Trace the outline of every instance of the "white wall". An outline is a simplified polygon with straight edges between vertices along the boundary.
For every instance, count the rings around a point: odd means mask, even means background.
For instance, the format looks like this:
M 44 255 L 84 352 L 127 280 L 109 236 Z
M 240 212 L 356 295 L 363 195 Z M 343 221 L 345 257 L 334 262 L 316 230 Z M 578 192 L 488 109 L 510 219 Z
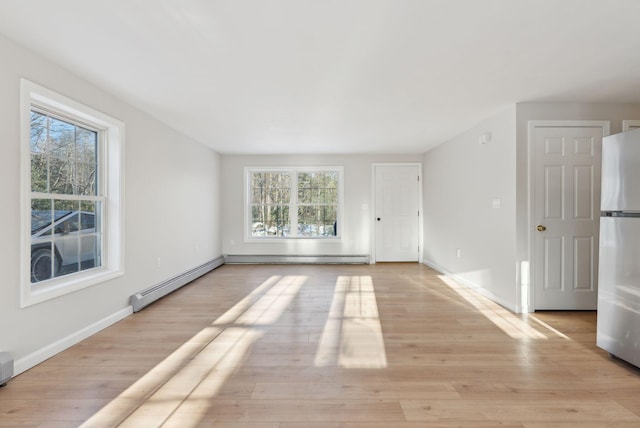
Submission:
M 0 165 L 0 223 L 3 229 L 0 245 L 0 327 L 0 351 L 10 352 L 16 360 L 16 370 L 23 370 L 76 339 L 93 327 L 108 323 L 129 312 L 129 296 L 140 290 L 220 256 L 220 156 L 209 149 L 189 139 L 83 80 L 0 37 L 0 95 L 0 118 L 2 131 Z M 21 76 L 125 122 L 125 274 L 120 278 L 22 309 L 19 297 L 20 150 L 19 117 L 19 90 Z M 157 257 L 162 261 L 157 268 Z
M 298 156 L 286 155 L 260 156 L 224 155 L 222 161 L 224 184 L 222 194 L 222 217 L 223 221 L 222 252 L 226 255 L 369 255 L 371 247 L 371 224 L 373 217 L 373 210 L 371 198 L 372 186 L 372 163 L 406 162 L 421 163 L 422 155 L 411 155 L 302 155 Z M 245 167 L 259 167 L 262 166 L 344 166 L 344 219 L 341 233 L 343 238 L 339 241 L 319 240 L 290 240 L 282 242 L 244 242 L 244 211 L 243 176 Z
M 425 153 L 423 163 L 424 185 L 424 262 L 442 272 L 452 275 L 512 310 L 516 310 L 516 258 L 515 254 L 516 152 L 515 106 L 510 106 L 455 138 Z M 491 132 L 491 140 L 485 144 L 479 144 L 479 137 L 486 132 Z M 494 199 L 500 199 L 500 208 L 493 208 Z M 457 249 L 461 252 L 458 258 Z

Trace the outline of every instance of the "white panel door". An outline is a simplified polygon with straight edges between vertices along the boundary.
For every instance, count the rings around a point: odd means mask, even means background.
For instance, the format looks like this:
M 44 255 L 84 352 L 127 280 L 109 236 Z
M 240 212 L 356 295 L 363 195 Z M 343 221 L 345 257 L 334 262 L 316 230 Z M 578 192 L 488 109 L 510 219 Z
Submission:
M 375 243 L 375 261 L 419 261 L 419 167 L 415 165 L 400 166 L 394 165 L 375 165 L 375 172 Z
M 598 126 L 546 127 L 534 127 L 533 135 L 534 153 L 533 173 L 534 180 L 533 237 L 534 251 L 532 263 L 533 267 L 534 309 L 593 310 L 597 305 L 598 234 L 600 202 L 600 171 L 603 128 Z

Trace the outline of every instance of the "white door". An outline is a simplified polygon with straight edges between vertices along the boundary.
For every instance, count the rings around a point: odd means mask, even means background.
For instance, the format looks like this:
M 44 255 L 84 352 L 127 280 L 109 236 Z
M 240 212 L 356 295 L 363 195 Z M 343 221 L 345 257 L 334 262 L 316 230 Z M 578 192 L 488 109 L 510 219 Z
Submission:
M 419 261 L 419 165 L 375 165 L 375 261 Z
M 597 306 L 598 233 L 599 225 L 601 148 L 603 133 L 607 132 L 604 126 L 536 126 L 532 127 L 533 161 L 533 248 L 532 266 L 533 270 L 534 309 L 594 310 Z

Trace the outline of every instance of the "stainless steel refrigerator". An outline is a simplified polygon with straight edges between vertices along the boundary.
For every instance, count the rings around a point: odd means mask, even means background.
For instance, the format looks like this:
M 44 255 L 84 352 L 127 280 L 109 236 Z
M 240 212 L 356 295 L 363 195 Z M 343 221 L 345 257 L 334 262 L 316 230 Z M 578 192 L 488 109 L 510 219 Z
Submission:
M 602 148 L 602 179 L 598 292 L 597 335 L 597 345 L 614 356 L 640 367 L 640 129 L 604 137 Z

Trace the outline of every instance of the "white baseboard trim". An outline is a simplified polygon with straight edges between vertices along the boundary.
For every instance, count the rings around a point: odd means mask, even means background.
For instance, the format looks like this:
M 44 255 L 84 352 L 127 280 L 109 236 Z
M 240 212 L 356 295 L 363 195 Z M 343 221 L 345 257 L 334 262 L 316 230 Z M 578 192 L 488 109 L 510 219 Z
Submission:
M 512 304 L 497 296 L 490 291 L 480 285 L 466 279 L 454 273 L 448 271 L 434 262 L 424 259 L 423 264 L 449 277 L 459 284 L 468 288 L 487 298 L 509 310 L 515 313 L 518 313 L 518 308 L 513 306 Z
M 88 326 L 28 355 L 15 361 L 14 368 L 15 376 L 37 365 L 98 332 L 127 317 L 133 313 L 133 307 L 129 306 Z

